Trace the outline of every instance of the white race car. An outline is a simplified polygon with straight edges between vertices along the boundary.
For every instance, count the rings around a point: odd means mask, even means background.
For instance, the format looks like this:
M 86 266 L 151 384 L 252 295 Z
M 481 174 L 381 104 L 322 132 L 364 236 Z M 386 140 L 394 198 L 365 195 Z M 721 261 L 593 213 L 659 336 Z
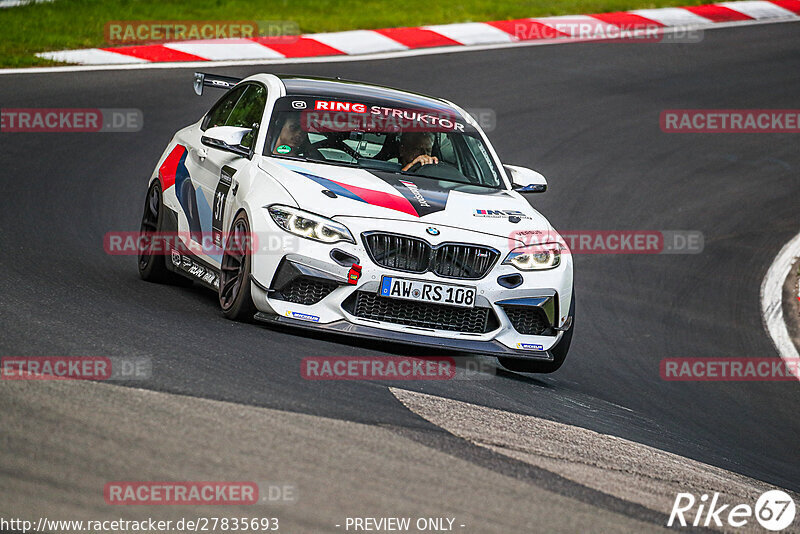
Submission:
M 522 195 L 546 191 L 545 177 L 529 169 L 502 164 L 478 123 L 466 112 L 448 101 L 385 87 L 336 79 L 260 74 L 242 79 L 195 73 L 195 91 L 201 95 L 205 86 L 227 90 L 200 121 L 176 132 L 151 175 L 141 229 L 145 246 L 139 253 L 139 271 L 144 280 L 167 282 L 186 277 L 217 291 L 223 314 L 230 319 L 251 320 L 497 357 L 502 365 L 514 371 L 548 373 L 560 368 L 567 354 L 574 329 L 573 263 L 567 247 L 549 223 Z

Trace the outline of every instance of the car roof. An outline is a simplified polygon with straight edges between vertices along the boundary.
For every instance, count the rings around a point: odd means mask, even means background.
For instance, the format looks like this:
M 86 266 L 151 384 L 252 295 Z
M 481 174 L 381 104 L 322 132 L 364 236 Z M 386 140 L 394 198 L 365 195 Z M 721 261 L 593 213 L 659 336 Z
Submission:
M 277 75 L 285 86 L 287 95 L 294 96 L 309 96 L 336 99 L 365 100 L 390 107 L 398 107 L 442 111 L 462 115 L 459 111 L 446 101 L 436 98 L 416 93 L 373 84 L 348 80 L 306 76 L 284 75 Z

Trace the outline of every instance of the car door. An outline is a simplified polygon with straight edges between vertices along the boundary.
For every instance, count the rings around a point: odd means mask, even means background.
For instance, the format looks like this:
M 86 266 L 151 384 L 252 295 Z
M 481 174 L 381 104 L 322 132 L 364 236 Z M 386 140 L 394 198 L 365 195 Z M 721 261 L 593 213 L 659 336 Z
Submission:
M 187 167 L 192 178 L 191 191 L 187 191 L 188 196 L 194 195 L 195 203 L 187 202 L 193 210 L 194 220 L 187 215 L 190 222 L 190 239 L 201 246 L 199 257 L 217 268 L 221 262 L 223 235 L 228 229 L 223 227 L 225 209 L 230 192 L 235 186 L 237 173 L 250 164 L 250 160 L 241 156 L 218 148 L 205 145 L 199 142 L 204 131 L 215 126 L 231 126 L 255 129 L 242 140 L 243 146 L 248 147 L 255 142 L 257 134 L 256 128 L 261 122 L 267 98 L 267 89 L 261 83 L 244 83 L 233 89 L 213 107 L 202 123 L 195 146 L 187 158 Z

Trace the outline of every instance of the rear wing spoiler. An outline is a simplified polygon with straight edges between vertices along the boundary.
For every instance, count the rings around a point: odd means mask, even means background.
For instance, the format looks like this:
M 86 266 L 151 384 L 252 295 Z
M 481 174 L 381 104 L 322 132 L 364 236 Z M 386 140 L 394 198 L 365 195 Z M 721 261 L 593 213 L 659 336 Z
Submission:
M 194 87 L 195 93 L 199 96 L 203 94 L 203 90 L 205 86 L 229 90 L 242 80 L 238 78 L 198 72 L 194 72 Z

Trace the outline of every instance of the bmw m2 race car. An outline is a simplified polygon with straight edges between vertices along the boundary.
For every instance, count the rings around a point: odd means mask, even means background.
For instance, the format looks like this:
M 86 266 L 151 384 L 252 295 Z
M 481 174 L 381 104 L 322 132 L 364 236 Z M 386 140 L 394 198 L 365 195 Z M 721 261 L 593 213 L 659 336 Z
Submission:
M 205 86 L 227 91 L 198 122 L 176 132 L 150 177 L 141 230 L 149 245 L 139 252 L 139 272 L 145 280 L 165 282 L 185 277 L 217 291 L 223 315 L 234 320 L 251 320 L 497 357 L 502 365 L 514 371 L 547 373 L 559 369 L 568 353 L 574 328 L 573 264 L 568 248 L 547 220 L 526 202 L 524 195 L 546 191 L 545 177 L 529 169 L 502 164 L 478 123 L 465 111 L 449 101 L 385 87 L 336 79 L 260 74 L 243 79 L 195 73 L 195 92 L 202 94 Z M 153 235 L 175 235 L 163 250 L 155 246 Z

